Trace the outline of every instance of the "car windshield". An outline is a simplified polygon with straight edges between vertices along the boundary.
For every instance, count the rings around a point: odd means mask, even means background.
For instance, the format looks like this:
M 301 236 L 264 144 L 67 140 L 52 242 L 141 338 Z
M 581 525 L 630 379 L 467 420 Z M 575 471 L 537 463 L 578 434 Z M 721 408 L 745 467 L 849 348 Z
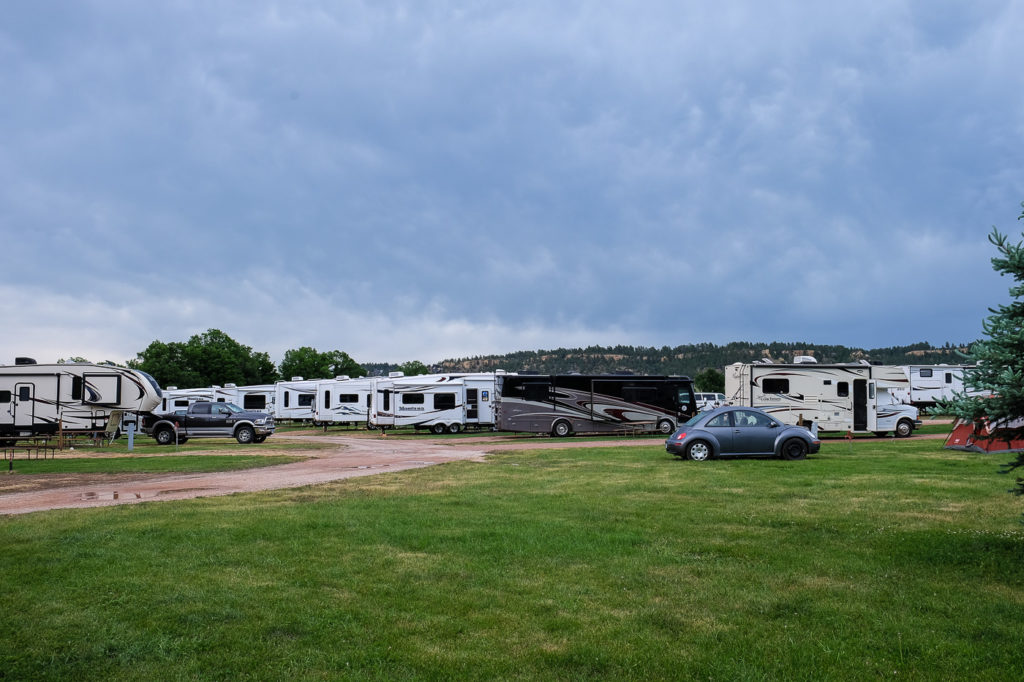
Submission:
M 685 424 L 691 426 L 695 425 L 698 421 L 703 419 L 707 416 L 707 412 L 700 412 L 691 417 Z
M 223 405 L 227 407 L 232 413 L 239 413 L 245 411 L 234 403 L 223 403 Z

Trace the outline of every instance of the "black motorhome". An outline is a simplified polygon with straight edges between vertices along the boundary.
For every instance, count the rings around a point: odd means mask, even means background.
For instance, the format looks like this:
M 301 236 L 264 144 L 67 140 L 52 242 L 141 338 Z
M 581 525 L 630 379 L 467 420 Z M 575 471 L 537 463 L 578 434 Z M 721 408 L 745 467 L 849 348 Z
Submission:
M 688 377 L 678 376 L 588 375 L 537 375 L 520 374 L 498 376 L 497 430 L 518 432 L 549 433 L 554 436 L 566 436 L 573 433 L 622 432 L 632 433 L 643 432 L 669 434 L 696 412 L 692 382 Z

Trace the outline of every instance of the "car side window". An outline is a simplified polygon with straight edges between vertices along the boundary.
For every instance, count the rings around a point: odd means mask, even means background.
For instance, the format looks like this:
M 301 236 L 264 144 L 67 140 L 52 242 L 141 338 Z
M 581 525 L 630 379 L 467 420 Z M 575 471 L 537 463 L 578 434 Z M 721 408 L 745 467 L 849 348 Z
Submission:
M 768 426 L 771 420 L 759 413 L 746 411 L 735 411 L 736 427 L 747 427 Z
M 716 416 L 707 422 L 706 426 L 711 427 L 729 427 L 729 414 L 731 414 L 727 412 Z

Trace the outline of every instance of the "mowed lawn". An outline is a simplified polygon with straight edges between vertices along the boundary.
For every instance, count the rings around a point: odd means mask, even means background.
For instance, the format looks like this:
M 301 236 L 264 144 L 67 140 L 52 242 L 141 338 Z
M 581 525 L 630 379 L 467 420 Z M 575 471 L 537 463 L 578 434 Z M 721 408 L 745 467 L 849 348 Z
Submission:
M 1024 614 L 1024 501 L 1007 493 L 1013 479 L 997 472 L 1006 457 L 946 451 L 937 440 L 891 440 L 826 443 L 821 453 L 805 461 L 737 460 L 692 463 L 673 460 L 658 442 L 645 447 L 533 451 L 494 455 L 485 463 L 462 462 L 296 490 L 0 518 L 0 679 L 689 679 L 1020 679 L 1024 674 L 1021 622 Z

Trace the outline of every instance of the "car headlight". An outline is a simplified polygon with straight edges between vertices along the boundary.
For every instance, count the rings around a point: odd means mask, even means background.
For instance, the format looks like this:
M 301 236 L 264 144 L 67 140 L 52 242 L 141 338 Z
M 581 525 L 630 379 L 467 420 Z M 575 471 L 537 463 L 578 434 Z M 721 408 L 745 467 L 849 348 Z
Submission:
M 266 422 L 266 418 L 255 419 L 255 424 L 260 425 L 264 425 Z

